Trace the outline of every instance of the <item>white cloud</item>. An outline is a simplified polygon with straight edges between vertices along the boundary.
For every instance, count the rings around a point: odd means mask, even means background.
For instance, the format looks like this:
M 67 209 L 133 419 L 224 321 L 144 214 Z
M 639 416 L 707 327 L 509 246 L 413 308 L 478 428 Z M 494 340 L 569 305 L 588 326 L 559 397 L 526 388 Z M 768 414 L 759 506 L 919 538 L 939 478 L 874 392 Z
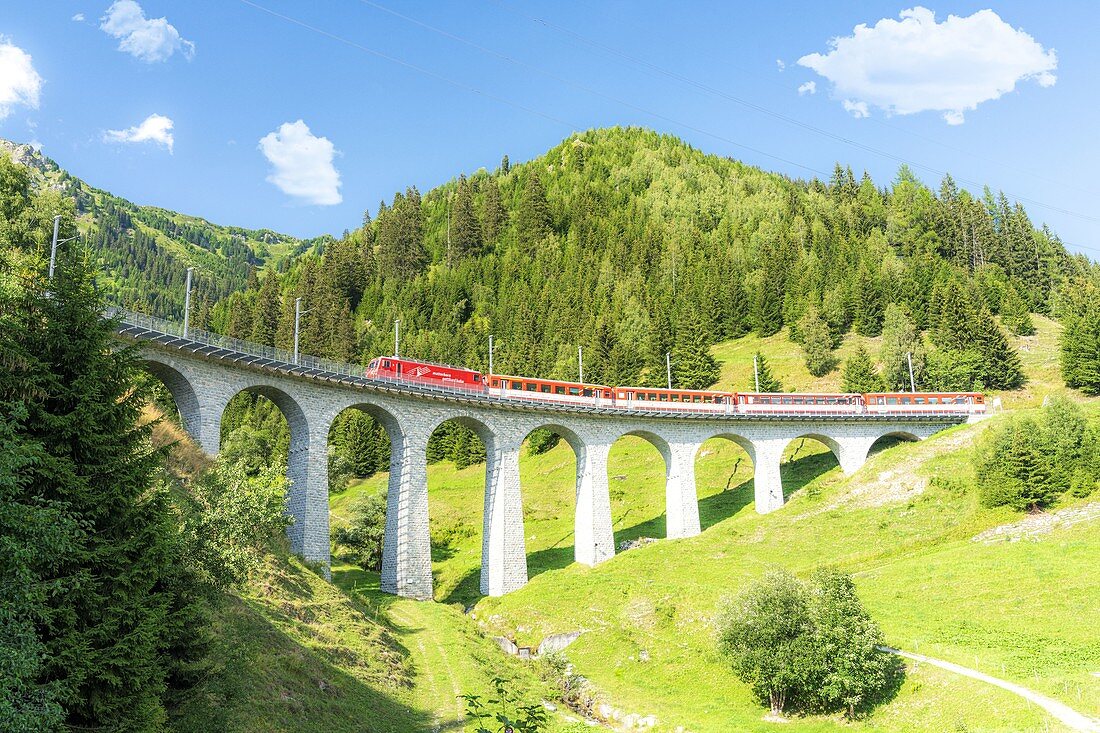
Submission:
M 816 93 L 816 82 L 811 80 L 804 83 L 799 86 L 797 90 L 799 95 L 803 95 L 808 94 L 812 95 Z
M 174 138 L 172 131 L 174 124 L 170 118 L 157 114 L 150 114 L 141 124 L 122 130 L 109 130 L 104 133 L 104 142 L 127 143 L 134 143 L 151 142 L 166 148 L 170 154 L 173 152 Z
M 77 13 L 72 16 L 71 20 L 75 22 L 82 22 L 86 19 L 83 13 Z
M 949 15 L 943 23 L 937 23 L 933 11 L 918 6 L 901 12 L 898 20 L 883 18 L 872 27 L 860 23 L 850 35 L 829 40 L 829 53 L 805 55 L 797 61 L 832 82 L 834 97 L 843 100 L 844 108 L 858 116 L 867 116 L 868 104 L 892 114 L 902 115 L 938 110 L 949 124 L 962 124 L 965 112 L 1014 90 L 1018 82 L 1032 80 L 1047 88 L 1056 82 L 1057 55 L 1053 49 L 1047 50 L 1030 35 L 1006 23 L 992 10 L 981 10 L 967 17 Z
M 43 81 L 34 68 L 31 56 L 21 49 L 0 36 L 0 120 L 6 118 L 17 105 L 37 109 L 39 104 L 39 95 Z
M 776 59 L 776 63 L 777 67 L 780 72 L 784 71 L 786 64 L 780 59 Z
M 854 101 L 846 98 L 842 103 L 843 108 L 857 118 L 865 118 L 869 117 L 869 109 L 867 103 L 862 101 Z
M 272 172 L 266 179 L 286 194 L 307 203 L 319 205 L 334 205 L 342 202 L 340 174 L 332 163 L 336 152 L 333 143 L 326 138 L 314 136 L 302 119 L 292 123 L 284 123 L 276 130 L 263 137 L 259 142 L 259 148 L 272 166 Z
M 100 28 L 111 36 L 120 39 L 119 50 L 130 54 L 143 62 L 150 63 L 165 61 L 178 51 L 189 59 L 194 56 L 195 46 L 191 41 L 183 39 L 175 27 L 168 23 L 167 18 L 147 19 L 141 6 L 134 0 L 116 0 L 107 10 L 101 21 Z

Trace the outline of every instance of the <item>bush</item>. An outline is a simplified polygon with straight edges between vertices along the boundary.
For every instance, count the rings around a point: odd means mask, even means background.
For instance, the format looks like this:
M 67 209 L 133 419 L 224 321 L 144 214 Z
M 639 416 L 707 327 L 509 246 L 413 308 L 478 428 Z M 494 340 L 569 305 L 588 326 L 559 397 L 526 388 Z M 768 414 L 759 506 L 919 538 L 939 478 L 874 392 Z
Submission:
M 986 506 L 1009 506 L 1017 510 L 1042 508 L 1054 502 L 1058 494 L 1053 477 L 1051 459 L 1043 450 L 1043 439 L 1038 425 L 1030 419 L 1022 419 L 1009 423 L 998 429 L 991 430 L 980 444 L 975 458 L 978 485 L 982 501 Z
M 858 601 L 851 578 L 836 572 L 817 572 L 808 585 L 780 570 L 768 574 L 726 607 L 718 620 L 720 653 L 728 658 L 738 678 L 750 685 L 760 701 L 768 705 L 773 715 L 780 715 L 789 707 L 802 711 L 844 711 L 850 718 L 897 690 L 904 670 L 899 661 L 879 648 L 883 642 L 880 630 Z
M 353 517 L 348 525 L 335 528 L 332 533 L 332 542 L 351 551 L 355 562 L 366 570 L 377 572 L 381 570 L 382 561 L 383 539 L 386 517 L 386 497 L 381 493 L 368 496 L 352 506 Z

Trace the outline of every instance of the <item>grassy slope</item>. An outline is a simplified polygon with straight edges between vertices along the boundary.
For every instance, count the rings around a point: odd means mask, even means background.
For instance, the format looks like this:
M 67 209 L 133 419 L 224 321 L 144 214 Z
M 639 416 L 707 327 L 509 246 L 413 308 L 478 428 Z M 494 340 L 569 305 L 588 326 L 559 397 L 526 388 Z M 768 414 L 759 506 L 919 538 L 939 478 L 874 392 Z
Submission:
M 741 449 L 721 440 L 704 445 L 696 464 L 704 534 L 693 539 L 658 543 L 630 551 L 595 569 L 571 565 L 574 457 L 565 444 L 542 456 L 524 458 L 521 467 L 530 585 L 503 599 L 477 599 L 483 467 L 432 466 L 428 475 L 433 539 L 450 541 L 435 550 L 436 599 L 478 604 L 473 612 L 487 631 L 512 635 L 521 643 L 536 643 L 547 633 L 588 629 L 568 655 L 617 706 L 696 731 L 761 728 L 759 707 L 714 657 L 710 621 L 719 602 L 769 567 L 781 564 L 802 575 L 821 565 L 836 564 L 855 574 L 863 598 L 893 644 L 938 656 L 1028 685 L 1091 714 L 1100 714 L 1100 652 L 1090 620 L 1100 608 L 1100 585 L 1093 570 L 1100 555 L 1100 529 L 1095 524 L 1057 533 L 1042 541 L 986 546 L 969 541 L 981 529 L 1014 519 L 1009 513 L 980 509 L 972 494 L 925 484 L 933 475 L 969 479 L 970 444 L 981 425 L 954 429 L 924 443 L 886 448 L 852 479 L 844 479 L 831 456 L 818 443 L 792 444 L 783 472 L 791 503 L 781 512 L 760 518 L 752 509 L 751 465 Z M 897 700 L 854 727 L 826 719 L 803 720 L 797 729 L 818 730 L 851 727 L 873 730 L 1058 730 L 1044 715 L 1008 693 L 925 666 L 913 668 Z M 613 448 L 609 469 L 616 540 L 663 536 L 663 466 L 657 451 L 639 439 L 625 438 Z M 761 340 L 753 337 L 715 347 L 724 364 L 722 385 L 743 383 L 757 347 L 769 356 L 785 386 L 801 389 L 829 388 L 829 377 L 816 382 L 803 368 L 794 347 L 779 336 Z M 1039 317 L 1037 336 L 1017 341 L 1032 381 L 1027 389 L 1004 396 L 1006 407 L 1036 405 L 1049 392 L 1061 390 L 1053 348 L 1058 326 Z M 360 493 L 383 489 L 386 476 L 375 476 L 333 499 L 333 522 L 339 522 Z M 895 494 L 895 501 L 876 506 L 872 497 Z M 644 648 L 651 662 L 637 661 Z

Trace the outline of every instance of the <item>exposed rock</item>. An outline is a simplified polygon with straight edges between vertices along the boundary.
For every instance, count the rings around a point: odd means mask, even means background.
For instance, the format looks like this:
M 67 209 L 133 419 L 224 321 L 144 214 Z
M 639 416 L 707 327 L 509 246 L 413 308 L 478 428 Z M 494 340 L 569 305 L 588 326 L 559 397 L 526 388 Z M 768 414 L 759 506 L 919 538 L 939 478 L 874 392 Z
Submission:
M 643 537 L 632 540 L 625 540 L 619 544 L 618 549 L 621 553 L 622 552 L 644 546 L 658 541 L 655 538 Z
M 540 656 L 544 654 L 562 651 L 575 641 L 584 631 L 574 631 L 572 632 L 555 634 L 545 637 L 538 646 L 536 653 Z
M 975 536 L 973 541 L 989 544 L 1007 541 L 1011 542 L 1026 539 L 1034 540 L 1053 531 L 1054 529 L 1071 526 L 1078 523 L 1100 519 L 1100 502 L 1092 502 L 1081 506 L 1062 509 L 1055 512 L 1031 514 L 1018 521 L 989 529 Z

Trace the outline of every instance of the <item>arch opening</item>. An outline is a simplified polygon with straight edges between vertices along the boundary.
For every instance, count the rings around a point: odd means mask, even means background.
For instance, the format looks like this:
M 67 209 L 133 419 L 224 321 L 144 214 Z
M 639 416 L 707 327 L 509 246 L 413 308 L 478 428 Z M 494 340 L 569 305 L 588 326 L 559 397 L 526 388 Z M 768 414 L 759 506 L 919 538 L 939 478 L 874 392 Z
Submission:
M 173 463 L 173 470 L 182 475 L 193 476 L 202 471 L 210 462 L 203 452 L 202 437 L 202 418 L 199 401 L 196 392 L 184 375 L 169 365 L 147 359 L 144 364 L 144 378 L 150 391 L 150 402 L 144 407 L 142 419 L 153 423 L 152 440 L 155 446 L 160 447 L 175 444 L 175 448 L 170 452 L 168 460 Z
M 454 417 L 442 421 L 433 428 L 426 449 L 426 460 L 429 467 L 427 483 L 429 536 L 435 598 L 449 603 L 457 601 L 469 606 L 481 596 L 480 583 L 484 551 L 484 498 L 487 492 L 487 461 L 489 447 L 492 443 L 492 432 L 482 422 L 466 417 Z
M 227 461 L 242 465 L 248 473 L 253 475 L 278 465 L 285 467 L 289 466 L 292 437 L 291 433 L 292 419 L 297 418 L 304 427 L 304 415 L 298 405 L 286 393 L 271 387 L 251 387 L 240 391 L 229 400 L 222 413 L 220 424 L 220 455 Z
M 611 446 L 607 461 L 607 470 L 613 537 L 616 552 L 628 550 L 667 536 L 667 483 L 672 464 L 671 447 L 662 437 L 647 431 L 633 431 L 620 436 Z
M 572 430 L 556 424 L 547 424 L 531 429 L 524 438 L 520 466 L 520 478 L 526 546 L 528 575 L 533 577 L 547 571 L 561 569 L 573 563 L 577 554 L 575 517 L 578 510 L 577 497 L 583 469 L 584 443 Z
M 374 582 L 379 582 L 383 560 L 383 543 L 386 531 L 388 497 L 393 456 L 393 441 L 403 439 L 396 418 L 381 407 L 370 403 L 357 403 L 347 407 L 337 414 L 330 425 L 327 440 L 327 460 L 331 547 L 334 574 L 358 577 L 364 574 Z
M 869 447 L 867 457 L 868 459 L 901 444 L 916 442 L 920 440 L 919 436 L 906 431 L 895 431 L 883 435 L 877 438 Z
M 829 436 L 813 433 L 808 433 L 794 438 L 787 443 L 782 453 L 780 465 L 780 476 L 785 501 L 798 492 L 804 490 L 811 495 L 815 495 L 821 488 L 821 478 L 836 469 L 836 477 L 840 476 L 840 459 L 841 453 L 839 444 Z
M 694 457 L 696 485 L 701 529 L 705 530 L 733 516 L 755 501 L 754 482 L 755 458 L 751 442 L 735 434 L 723 433 L 714 436 L 701 444 Z

